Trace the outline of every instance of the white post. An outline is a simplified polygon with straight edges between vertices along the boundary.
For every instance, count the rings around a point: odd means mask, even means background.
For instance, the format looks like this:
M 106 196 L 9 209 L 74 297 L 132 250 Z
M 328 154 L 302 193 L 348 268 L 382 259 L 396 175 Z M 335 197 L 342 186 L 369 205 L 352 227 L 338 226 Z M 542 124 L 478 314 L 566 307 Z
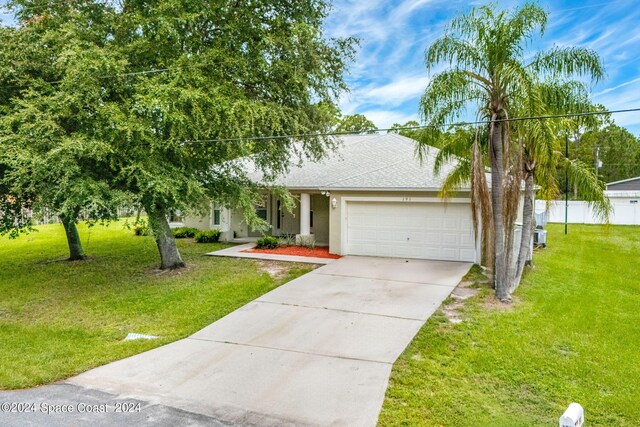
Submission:
M 310 194 L 306 193 L 301 193 L 300 198 L 300 236 L 310 236 L 310 217 L 311 207 L 310 198 Z

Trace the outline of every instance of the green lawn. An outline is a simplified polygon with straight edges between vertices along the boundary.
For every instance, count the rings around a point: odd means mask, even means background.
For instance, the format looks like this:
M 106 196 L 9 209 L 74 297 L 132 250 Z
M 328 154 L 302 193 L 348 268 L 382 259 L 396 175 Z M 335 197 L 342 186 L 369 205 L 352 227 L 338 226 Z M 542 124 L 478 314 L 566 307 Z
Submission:
M 548 249 L 535 252 L 536 267 L 528 273 L 515 295 L 516 303 L 508 310 L 496 308 L 491 302 L 490 291 L 485 288 L 464 307 L 465 323 L 452 324 L 440 313 L 431 318 L 395 365 L 380 419 L 380 425 L 469 426 L 557 426 L 559 417 L 571 401 L 577 401 L 585 407 L 586 426 L 639 426 L 640 420 L 640 227 L 570 225 L 568 236 L 564 236 L 561 225 L 549 225 Z
M 160 263 L 155 245 L 151 237 L 136 237 L 119 222 L 105 227 L 97 226 L 88 230 L 84 225 L 80 226 L 81 239 L 90 258 L 79 262 L 64 262 L 67 248 L 62 225 L 41 226 L 38 231 L 14 240 L 0 237 L 0 373 L 0 389 L 23 388 L 52 382 L 109 362 L 185 337 L 279 285 L 310 270 L 308 266 L 288 264 L 282 276 L 275 279 L 261 269 L 259 263 L 251 260 L 205 257 L 203 253 L 228 246 L 222 243 L 210 244 L 195 244 L 191 239 L 179 241 L 179 247 L 188 266 L 186 270 L 162 273 L 154 269 Z M 159 340 L 122 342 L 129 331 L 159 336 Z

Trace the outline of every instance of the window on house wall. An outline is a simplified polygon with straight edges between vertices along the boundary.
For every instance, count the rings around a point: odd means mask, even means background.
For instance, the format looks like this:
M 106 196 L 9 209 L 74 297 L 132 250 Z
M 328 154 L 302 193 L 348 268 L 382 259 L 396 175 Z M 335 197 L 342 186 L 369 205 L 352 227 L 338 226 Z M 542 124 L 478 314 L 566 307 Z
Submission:
M 213 209 L 213 225 L 217 226 L 221 225 L 221 208 L 219 204 L 215 203 L 214 202 Z
M 310 228 L 313 228 L 313 222 L 314 218 L 313 211 L 310 211 Z
M 282 216 L 281 207 L 281 201 L 279 200 L 277 200 L 277 217 L 276 222 L 277 220 L 277 226 L 276 226 L 279 230 L 281 227 L 281 214 Z

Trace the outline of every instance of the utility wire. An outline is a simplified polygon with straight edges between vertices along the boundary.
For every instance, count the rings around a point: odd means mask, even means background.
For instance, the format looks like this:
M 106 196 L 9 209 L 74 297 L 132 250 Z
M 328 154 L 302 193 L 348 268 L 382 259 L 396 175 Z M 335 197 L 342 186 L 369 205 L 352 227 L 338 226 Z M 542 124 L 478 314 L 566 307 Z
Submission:
M 565 118 L 612 114 L 634 112 L 640 112 L 640 108 L 625 109 L 608 111 L 598 111 L 535 116 L 507 118 L 503 119 L 460 122 L 426 125 L 386 128 L 379 128 L 368 130 L 367 133 L 374 133 L 394 131 L 412 130 L 435 129 L 441 128 L 490 124 L 496 122 L 513 122 L 529 120 L 542 120 L 558 118 Z M 361 132 L 328 132 L 324 133 L 310 133 L 264 136 L 228 138 L 190 140 L 184 141 L 189 143 L 196 142 L 230 142 L 253 141 L 281 139 L 294 139 L 310 137 L 340 136 L 361 134 Z

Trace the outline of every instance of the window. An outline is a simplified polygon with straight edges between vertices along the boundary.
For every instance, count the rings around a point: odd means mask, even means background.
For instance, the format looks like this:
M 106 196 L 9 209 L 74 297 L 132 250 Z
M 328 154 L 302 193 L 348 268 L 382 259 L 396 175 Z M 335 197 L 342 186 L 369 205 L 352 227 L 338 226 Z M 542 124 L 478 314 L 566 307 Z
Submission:
M 279 200 L 277 200 L 277 224 L 276 228 L 280 229 L 281 227 L 281 217 L 282 213 L 281 208 L 281 201 Z
M 214 202 L 213 209 L 213 225 L 217 226 L 221 225 L 221 208 L 219 204 L 215 203 Z
M 313 211 L 310 211 L 310 228 L 313 228 L 313 220 L 314 218 Z

